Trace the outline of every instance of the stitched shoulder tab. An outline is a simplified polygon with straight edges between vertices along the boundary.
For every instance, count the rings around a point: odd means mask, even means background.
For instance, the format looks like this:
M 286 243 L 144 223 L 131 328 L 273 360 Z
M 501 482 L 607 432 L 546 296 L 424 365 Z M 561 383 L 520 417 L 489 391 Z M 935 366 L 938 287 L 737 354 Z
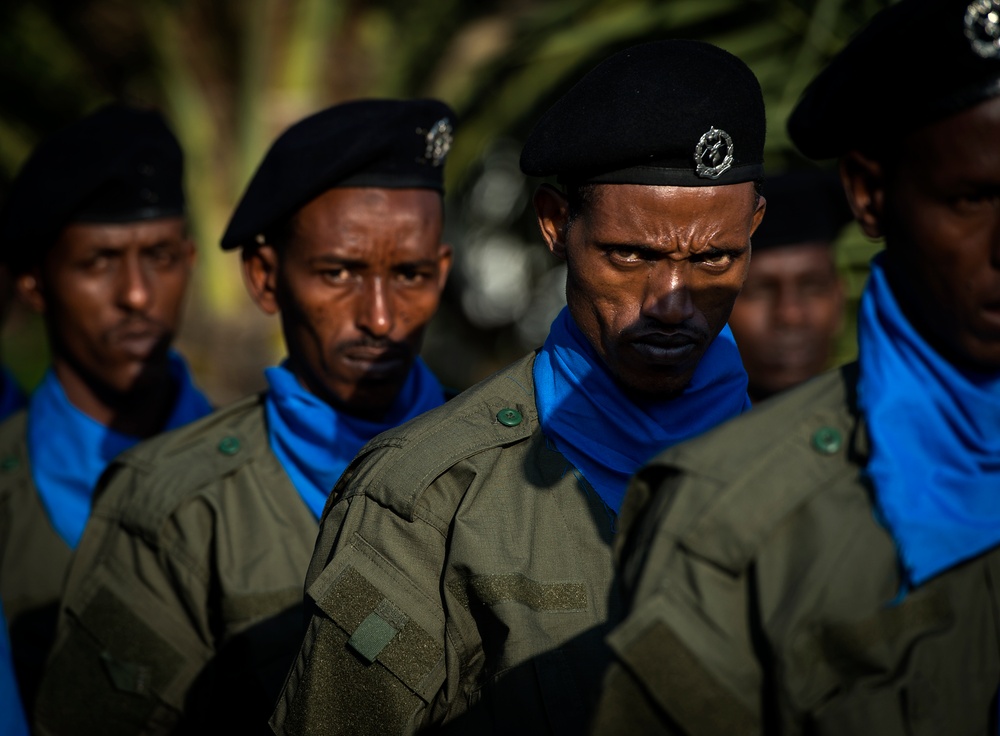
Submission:
M 413 521 L 413 510 L 423 491 L 440 475 L 461 461 L 489 449 L 515 444 L 529 438 L 539 428 L 531 374 L 532 354 L 472 388 L 444 405 L 374 439 L 368 443 L 342 477 L 335 492 L 337 496 L 363 493 L 409 520 Z M 498 416 L 511 411 L 519 414 L 520 420 L 502 422 Z
M 141 531 L 155 531 L 166 517 L 184 500 L 214 481 L 227 475 L 255 459 L 256 454 L 267 449 L 261 397 L 255 396 L 220 410 L 198 421 L 145 442 L 118 458 L 103 475 L 98 492 L 99 502 L 106 506 L 118 505 L 122 523 Z
M 665 452 L 644 473 L 665 478 L 663 485 L 673 496 L 663 519 L 663 529 L 695 553 L 737 574 L 744 569 L 765 537 L 793 511 L 832 484 L 857 474 L 858 466 L 850 456 L 851 442 L 841 442 L 834 450 L 829 443 L 818 449 L 814 439 L 818 430 L 833 431 L 849 439 L 857 430 L 857 417 L 851 412 L 842 373 L 833 372 L 730 422 L 701 437 Z

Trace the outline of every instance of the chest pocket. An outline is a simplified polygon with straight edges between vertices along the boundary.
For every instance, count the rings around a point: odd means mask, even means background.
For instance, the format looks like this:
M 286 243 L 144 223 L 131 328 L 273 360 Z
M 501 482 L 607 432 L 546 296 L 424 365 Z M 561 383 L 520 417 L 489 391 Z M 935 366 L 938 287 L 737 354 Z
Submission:
M 986 733 L 993 696 L 998 684 L 995 677 L 982 678 L 960 654 L 956 638 L 977 636 L 968 630 L 973 622 L 957 620 L 947 595 L 941 590 L 912 592 L 905 601 L 858 622 L 830 624 L 821 628 L 818 637 L 817 666 L 830 671 L 836 684 L 823 704 L 812 712 L 810 733 L 823 734 L 865 733 L 907 736 L 977 733 Z

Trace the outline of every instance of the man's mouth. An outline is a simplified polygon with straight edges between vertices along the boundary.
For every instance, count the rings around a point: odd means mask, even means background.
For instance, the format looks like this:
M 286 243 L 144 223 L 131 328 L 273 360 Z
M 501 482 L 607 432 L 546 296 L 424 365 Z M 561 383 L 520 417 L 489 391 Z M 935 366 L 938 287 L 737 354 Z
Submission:
M 341 354 L 346 362 L 373 378 L 381 375 L 395 374 L 406 366 L 409 352 L 397 346 L 371 346 L 357 345 L 343 350 Z
M 630 339 L 630 345 L 646 362 L 656 364 L 675 364 L 687 360 L 697 349 L 702 343 L 701 338 L 688 332 L 654 332 L 638 335 Z
M 149 357 L 158 347 L 164 341 L 165 331 L 157 325 L 150 323 L 133 323 L 116 327 L 108 333 L 108 342 L 132 359 L 143 360 Z

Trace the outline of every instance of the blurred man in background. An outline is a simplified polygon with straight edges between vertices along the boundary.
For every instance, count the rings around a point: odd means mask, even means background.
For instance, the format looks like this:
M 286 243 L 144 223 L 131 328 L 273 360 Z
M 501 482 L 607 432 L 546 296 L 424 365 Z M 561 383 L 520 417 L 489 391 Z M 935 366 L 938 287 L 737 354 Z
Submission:
M 998 726 L 1000 571 L 1000 97 L 1000 3 L 995 0 L 904 0 L 875 17 L 809 86 L 789 120 L 789 136 L 804 154 L 817 159 L 840 157 L 843 183 L 855 217 L 868 237 L 885 237 L 885 250 L 873 259 L 858 318 L 859 362 L 800 386 L 697 440 L 669 451 L 641 471 L 629 493 L 621 570 L 632 613 L 609 639 L 617 655 L 598 713 L 596 733 L 733 734 L 995 734 Z
M 0 597 L 9 622 L 13 657 L 26 707 L 30 711 L 41 669 L 50 646 L 65 575 L 89 514 L 93 489 L 102 471 L 119 452 L 161 431 L 180 426 L 211 411 L 207 400 L 193 385 L 185 363 L 170 347 L 181 321 L 182 304 L 196 254 L 188 234 L 182 185 L 182 153 L 159 113 L 110 105 L 45 140 L 33 153 L 12 184 L 0 224 L 0 257 L 14 275 L 18 295 L 43 318 L 53 362 L 26 408 L 0 425 Z
M 837 175 L 816 171 L 805 171 L 769 177 L 764 186 L 768 204 L 768 216 L 754 235 L 752 257 L 748 277 L 734 307 L 729 321 L 749 378 L 748 393 L 755 403 L 814 377 L 828 368 L 835 340 L 843 322 L 844 288 L 837 271 L 833 244 L 841 230 L 852 218 Z
M 254 175 L 221 241 L 224 249 L 242 248 L 244 277 L 252 299 L 268 314 L 279 315 L 289 358 L 265 372 L 269 388 L 184 429 L 142 445 L 116 461 L 103 480 L 101 496 L 69 577 L 57 641 L 36 708 L 38 731 L 57 734 L 268 733 L 267 719 L 302 635 L 302 584 L 326 499 L 347 464 L 370 438 L 444 402 L 443 388 L 418 356 L 424 329 L 436 312 L 451 264 L 451 248 L 442 243 L 444 162 L 452 141 L 454 113 L 437 100 L 363 100 L 331 107 L 292 126 L 277 139 Z

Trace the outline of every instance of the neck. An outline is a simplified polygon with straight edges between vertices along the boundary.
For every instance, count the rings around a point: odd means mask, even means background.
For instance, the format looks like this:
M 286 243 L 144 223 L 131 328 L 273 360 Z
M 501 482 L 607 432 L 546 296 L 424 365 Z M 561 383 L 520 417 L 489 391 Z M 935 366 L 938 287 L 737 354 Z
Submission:
M 168 421 L 176 401 L 179 387 L 171 377 L 166 358 L 161 365 L 151 366 L 130 391 L 121 392 L 102 384 L 78 371 L 69 362 L 57 358 L 53 362 L 53 370 L 70 402 L 78 409 L 106 427 L 122 434 L 145 439 L 159 433 Z

